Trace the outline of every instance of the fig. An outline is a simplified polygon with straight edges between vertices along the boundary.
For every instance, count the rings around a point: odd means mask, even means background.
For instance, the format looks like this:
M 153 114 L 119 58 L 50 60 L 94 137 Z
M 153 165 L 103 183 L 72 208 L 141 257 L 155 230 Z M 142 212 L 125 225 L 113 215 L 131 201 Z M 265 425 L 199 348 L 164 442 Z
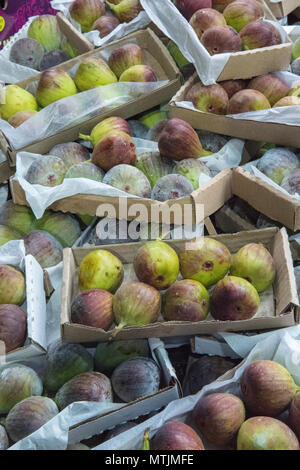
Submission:
M 130 359 L 137 357 L 149 357 L 149 348 L 148 341 L 144 339 L 135 339 L 133 340 L 121 341 L 117 341 L 105 343 L 98 343 L 95 353 L 95 366 L 98 371 L 111 375 L 114 369 L 122 363 Z
M 149 112 L 144 113 L 139 119 L 139 121 L 149 128 L 149 131 L 154 126 L 160 122 L 164 120 L 168 120 L 168 113 L 165 111 L 163 111 L 159 108 Z
M 244 50 L 248 50 L 265 47 L 268 47 L 281 44 L 282 42 L 281 36 L 279 31 L 272 23 L 260 20 L 249 23 L 240 31 L 240 36 L 242 44 Z
M 296 82 L 293 86 L 294 87 L 290 90 L 289 95 L 293 97 L 294 96 L 298 98 L 300 98 L 300 82 Z
M 180 119 L 174 118 L 168 122 L 160 136 L 158 143 L 160 155 L 169 159 L 178 161 L 190 158 L 197 158 L 201 157 L 202 151 L 202 146 L 196 131 L 186 122 Z
M 188 95 L 192 97 L 192 101 L 195 108 L 203 112 L 207 112 L 222 115 L 226 114 L 228 103 L 228 96 L 226 92 L 221 85 L 216 84 L 212 85 L 205 86 L 200 83 L 196 83 L 189 91 Z
M 58 414 L 58 409 L 54 401 L 50 398 L 39 396 L 32 396 L 34 397 L 29 397 L 16 404 L 10 411 L 6 419 L 5 424 L 6 429 L 9 436 L 12 441 L 16 442 L 28 436 L 37 430 L 53 418 Z
M 281 147 L 277 147 L 266 151 L 264 155 L 260 158 L 257 164 L 258 170 L 262 172 L 276 183 L 280 185 L 285 177 L 298 167 L 300 163 L 299 159 L 295 153 L 285 148 Z
M 217 446 L 224 446 L 232 444 L 240 427 L 245 420 L 246 415 L 244 405 L 241 399 L 234 395 L 229 393 L 212 393 L 201 398 L 197 403 L 193 411 L 193 418 L 196 426 L 202 436 L 210 442 Z
M 52 187 L 60 185 L 63 182 L 67 169 L 63 161 L 59 158 L 54 156 L 49 155 L 42 158 L 34 160 L 27 170 L 26 179 L 29 183 Z
M 37 114 L 37 111 L 32 110 L 28 110 L 26 111 L 22 111 L 18 112 L 15 114 L 8 120 L 9 124 L 15 128 L 19 127 L 22 124 L 36 114 Z
M 138 15 L 143 9 L 141 5 L 139 0 L 123 0 L 117 4 L 111 3 L 107 1 L 107 3 L 109 7 L 113 12 L 121 23 L 126 22 L 128 23 L 138 16 Z
M 84 257 L 80 264 L 78 273 L 79 279 L 79 287 L 81 291 L 86 291 L 92 289 L 103 289 L 113 293 L 117 290 L 123 281 L 124 273 L 124 269 L 121 261 L 114 255 L 108 251 L 99 249 L 93 251 Z
M 71 142 L 59 144 L 52 148 L 49 152 L 49 155 L 59 157 L 63 161 L 67 169 L 74 165 L 78 163 L 84 162 L 90 159 L 90 154 L 87 148 L 77 143 Z
M 191 394 L 194 394 L 201 390 L 204 386 L 216 380 L 226 372 L 234 367 L 237 364 L 232 360 L 218 356 L 212 356 L 204 355 L 192 363 L 189 369 L 188 378 L 188 387 Z
M 62 36 L 56 17 L 52 15 L 41 15 L 34 18 L 30 25 L 27 33 L 28 37 L 36 40 L 42 45 L 46 52 L 48 52 L 59 49 L 61 44 Z
M 147 140 L 152 140 L 150 141 L 158 142 L 159 140 L 159 138 L 167 123 L 168 123 L 168 119 L 163 119 L 165 120 L 160 121 L 153 126 L 149 131 L 147 135 Z
M 299 450 L 299 443 L 295 435 L 287 425 L 277 419 L 264 416 L 257 416 L 259 417 L 254 417 L 247 420 L 243 423 L 239 431 L 237 439 L 237 450 Z
M 74 323 L 80 324 L 91 327 L 102 329 L 106 331 L 109 329 L 113 322 L 112 300 L 113 296 L 111 293 L 101 289 L 92 289 L 84 292 L 77 296 L 73 301 L 71 307 L 71 321 Z
M 297 392 L 292 401 L 289 410 L 288 424 L 295 433 L 299 440 L 300 433 L 300 429 L 299 408 L 299 404 L 300 394 Z
M 55 266 L 62 261 L 63 255 L 63 248 L 59 241 L 49 233 L 43 230 L 34 230 L 29 234 L 24 237 L 24 241 L 26 252 L 26 254 L 30 254 L 34 256 L 37 261 L 43 269 Z
M 212 0 L 174 0 L 175 5 L 183 16 L 189 21 L 192 16 L 196 11 L 207 8 L 211 8 L 212 6 Z
M 9 265 L 0 265 L 0 304 L 12 304 L 21 306 L 24 302 L 26 298 L 26 285 L 25 278 L 22 272 L 14 267 Z
M 254 415 L 268 416 L 275 417 L 279 415 L 289 407 L 297 391 L 297 387 L 292 377 L 286 368 L 274 361 L 266 360 L 260 360 L 252 363 L 246 367 L 241 378 L 240 383 L 242 398 L 248 412 Z
M 182 280 L 174 283 L 163 296 L 162 315 L 166 321 L 183 321 L 196 322 L 204 320 L 207 316 L 209 311 L 209 295 L 205 287 L 200 282 L 192 280 Z
M 88 32 L 92 29 L 94 22 L 100 17 L 105 14 L 105 4 L 100 0 L 74 0 L 71 5 L 69 9 L 70 16 L 78 23 L 80 24 L 83 33 Z
M 117 324 L 116 333 L 122 328 L 126 326 L 144 326 L 157 321 L 160 311 L 160 305 L 161 301 L 159 292 L 151 286 L 140 282 L 133 282 L 122 286 L 119 290 L 118 290 L 113 299 L 113 311 L 116 324 Z
M 27 234 L 34 228 L 35 224 L 35 218 L 32 211 L 29 207 L 14 204 L 12 200 L 8 200 L 5 204 L 1 206 L 0 223 L 23 235 Z
M 4 426 L 0 425 L 0 450 L 7 450 L 9 446 L 9 439 Z
M 281 186 L 285 190 L 292 195 L 296 194 L 300 194 L 300 170 L 298 167 L 297 169 L 288 174 L 282 181 Z
M 83 444 L 79 443 L 77 444 L 68 445 L 67 449 L 65 450 L 74 451 L 78 450 L 80 451 L 89 450 L 91 449 L 87 446 Z
M 260 19 L 264 17 L 264 9 L 261 3 L 260 3 L 255 0 L 250 1 L 242 0 L 237 0 L 232 2 L 224 9 L 223 14 L 227 24 L 232 27 L 238 32 L 242 29 L 248 24 L 252 22 Z
M 292 59 L 295 60 L 300 57 L 300 38 L 298 38 L 293 42 L 292 49 Z
M 137 250 L 133 262 L 136 275 L 139 280 L 154 287 L 159 290 L 164 290 L 170 287 L 177 279 L 179 272 L 179 260 L 176 251 L 168 244 L 160 240 L 152 241 L 146 243 Z
M 247 84 L 246 80 L 238 79 L 236 80 L 228 80 L 220 82 L 219 84 L 223 87 L 227 94 L 229 99 L 236 93 L 241 90 L 246 88 Z
M 15 42 L 11 48 L 10 53 L 9 60 L 20 65 L 34 69 L 39 71 L 40 64 L 44 55 L 44 49 L 40 43 L 34 39 L 28 38 L 21 38 Z
M 274 261 L 272 256 L 268 250 L 261 244 L 254 243 L 250 243 L 241 248 L 234 256 L 232 262 L 230 270 L 231 275 L 244 278 L 254 286 L 259 293 L 264 291 L 273 284 L 276 272 Z
M 220 12 L 223 12 L 226 7 L 235 0 L 212 0 L 212 8 L 213 8 Z
M 213 26 L 226 26 L 226 22 L 224 16 L 219 12 L 211 8 L 205 8 L 198 10 L 194 13 L 189 22 L 192 27 L 195 31 L 199 39 L 201 39 L 203 32 Z
M 61 343 L 60 341 L 56 341 L 49 346 L 46 358 L 44 373 L 44 381 L 47 391 L 54 393 L 67 382 L 74 377 L 85 372 L 89 372 L 93 370 L 93 358 L 89 352 L 84 347 L 79 344 L 73 344 Z
M 83 163 L 78 163 L 69 167 L 65 175 L 65 179 L 72 178 L 84 178 L 100 182 L 102 182 L 102 181 L 104 177 L 104 172 L 103 170 L 92 163 L 88 162 L 81 162 Z
M 116 17 L 112 16 L 111 16 L 106 15 L 102 16 L 96 20 L 92 27 L 92 30 L 98 30 L 100 34 L 100 38 L 103 38 L 112 32 L 120 23 L 118 19 Z
M 85 372 L 74 377 L 64 384 L 58 391 L 55 397 L 55 401 L 59 409 L 62 410 L 74 402 L 86 401 L 97 402 L 112 402 L 112 392 L 110 380 L 103 374 L 96 372 Z
M 163 202 L 169 200 L 174 199 L 178 199 L 190 195 L 193 191 L 193 185 L 188 179 L 181 175 L 177 174 L 171 174 L 160 178 L 156 184 L 153 188 L 152 193 L 152 199 Z
M 61 64 L 71 59 L 69 55 L 64 52 L 60 50 L 54 50 L 45 54 L 41 60 L 39 70 L 43 71 Z
M 212 26 L 204 32 L 201 38 L 202 43 L 209 53 L 212 55 L 229 52 L 237 52 L 242 50 L 242 42 L 240 37 L 238 33 L 230 26 Z
M 44 71 L 41 75 L 38 84 L 37 88 L 36 97 L 39 105 L 43 108 L 57 101 L 77 93 L 76 85 L 70 76 L 62 69 L 58 67 Z
M 131 130 L 129 125 L 123 118 L 119 117 L 110 117 L 105 119 L 99 123 L 93 128 L 90 136 L 79 134 L 79 136 L 81 139 L 90 141 L 94 148 L 98 143 L 98 142 L 111 133 L 115 131 L 120 131 L 131 135 Z
M 59 212 L 46 211 L 43 217 L 37 221 L 36 226 L 37 229 L 45 231 L 49 233 L 59 241 L 63 247 L 72 247 L 77 240 L 81 236 L 81 231 L 80 224 L 74 216 L 70 214 Z
M 170 54 L 179 68 L 182 68 L 190 64 L 188 60 L 184 57 L 176 43 L 175 43 L 171 40 L 170 40 L 167 45 L 167 48 Z
M 193 158 L 182 160 L 175 165 L 174 172 L 183 176 L 189 180 L 192 184 L 195 191 L 199 188 L 199 179 L 202 174 L 207 174 L 205 175 L 211 176 L 211 172 L 204 163 L 199 160 Z
M 3 225 L 0 225 L 0 246 L 1 246 L 12 240 L 17 240 L 21 238 L 21 235 L 12 229 Z
M 18 112 L 30 110 L 37 111 L 38 107 L 35 97 L 30 93 L 22 88 L 16 85 L 7 85 L 4 89 L 3 102 L 1 99 L 0 108 L 0 117 L 5 120 L 8 120 Z
M 153 188 L 160 178 L 169 174 L 172 173 L 174 166 L 173 162 L 171 160 L 161 157 L 160 152 L 146 152 L 139 155 L 137 160 L 136 167 L 141 171 L 142 171 L 149 181 L 152 188 Z
M 71 58 L 74 58 L 81 54 L 79 52 L 76 47 L 69 42 L 66 36 L 63 36 L 61 44 L 61 50 Z
M 230 321 L 245 320 L 253 317 L 257 312 L 260 303 L 260 299 L 257 291 L 250 282 L 242 278 L 234 276 L 227 276 L 216 284 L 211 297 L 211 314 L 215 320 L 226 321 Z
M 143 56 L 142 49 L 136 44 L 132 43 L 128 43 L 114 50 L 111 54 L 108 61 L 108 65 L 118 78 L 128 69 L 133 66 L 138 65 L 142 65 L 143 61 Z
M 226 144 L 228 140 L 226 137 L 221 135 L 210 132 L 205 131 L 205 132 L 198 131 L 201 142 L 204 150 L 213 153 L 211 154 L 216 153 L 220 151 Z
M 132 402 L 143 397 L 153 395 L 159 391 L 161 373 L 159 368 L 155 361 L 149 358 L 137 357 L 126 361 L 119 365 L 114 371 L 111 378 L 112 385 L 114 393 L 123 401 L 127 403 Z
M 135 144 L 131 136 L 121 131 L 114 131 L 101 139 L 95 147 L 92 156 L 92 163 L 107 171 L 118 165 L 124 164 L 129 165 L 135 165 L 137 157 Z
M 272 107 L 276 103 L 282 98 L 289 94 L 290 88 L 288 84 L 274 74 L 270 73 L 271 74 L 262 75 L 255 78 L 250 81 L 248 88 L 253 89 L 259 91 L 265 95 L 269 102 Z
M 111 439 L 136 426 L 137 424 L 133 422 L 129 421 L 129 422 L 124 423 L 117 426 L 111 430 L 106 433 L 105 439 L 106 441 Z
M 149 182 L 144 174 L 139 170 L 133 166 L 121 164 L 114 167 L 106 173 L 102 182 L 130 194 L 133 194 L 139 197 L 147 198 L 151 198 L 151 187 Z
M 117 82 L 117 78 L 104 60 L 99 57 L 88 57 L 82 61 L 77 69 L 75 76 L 75 83 L 77 87 L 81 92 L 101 86 L 111 84 Z
M 0 371 L 0 414 L 6 414 L 18 403 L 24 399 L 33 396 L 41 396 L 43 392 L 43 385 L 41 380 L 35 371 L 29 367 L 19 364 L 13 364 L 5 368 Z
M 157 77 L 154 71 L 150 66 L 146 65 L 134 65 L 125 70 L 121 75 L 119 79 L 120 82 L 155 82 L 157 81 Z
M 5 343 L 6 353 L 16 349 L 23 346 L 26 339 L 27 325 L 27 316 L 23 309 L 18 306 L 9 304 L 0 305 L 0 340 Z
M 204 237 L 190 242 L 179 251 L 180 269 L 181 273 L 184 279 L 190 279 L 195 280 L 201 283 L 206 287 L 210 287 L 224 277 L 229 270 L 231 263 L 231 255 L 227 247 L 222 243 L 209 237 Z
M 227 114 L 236 114 L 267 109 L 271 108 L 270 104 L 267 98 L 260 92 L 256 90 L 244 89 L 234 94 L 230 99 L 227 110 Z
M 286 96 L 274 104 L 273 108 L 285 106 L 300 106 L 300 97 L 292 96 Z
M 170 451 L 179 450 L 204 450 L 204 446 L 202 440 L 194 430 L 188 425 L 182 422 L 172 420 L 167 422 L 159 429 L 154 437 L 151 441 L 151 449 L 156 451 L 161 450 L 172 450 Z

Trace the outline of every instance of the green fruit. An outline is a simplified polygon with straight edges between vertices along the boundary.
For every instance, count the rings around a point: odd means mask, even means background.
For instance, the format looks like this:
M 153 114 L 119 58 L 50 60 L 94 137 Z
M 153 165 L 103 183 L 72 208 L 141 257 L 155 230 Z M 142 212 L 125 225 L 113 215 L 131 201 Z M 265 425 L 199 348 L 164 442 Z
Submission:
M 2 264 L 0 267 L 0 304 L 12 304 L 21 306 L 24 302 L 26 298 L 26 285 L 25 278 L 22 272 L 14 267 L 9 265 Z
M 96 57 L 89 57 L 82 61 L 79 66 L 76 72 L 75 77 L 75 81 L 76 85 L 80 91 L 84 91 L 95 88 L 101 86 L 111 84 L 117 82 L 117 78 L 111 70 L 105 61 L 100 58 Z
M 296 58 L 300 57 L 300 38 L 297 38 L 295 42 L 293 43 L 292 50 L 292 56 L 293 60 L 298 59 Z
M 209 295 L 205 287 L 200 282 L 192 280 L 181 280 L 174 283 L 166 292 L 163 297 L 162 316 L 167 321 L 183 321 L 196 322 L 205 320 L 209 311 Z
M 96 20 L 100 17 L 105 14 L 105 3 L 101 0 L 74 0 L 70 6 L 69 12 L 72 18 L 81 25 L 81 28 L 83 33 L 91 31 L 93 25 Z
M 41 75 L 38 85 L 37 89 L 36 96 L 38 102 L 41 107 L 45 107 L 59 100 L 76 94 L 77 92 L 76 86 L 71 77 L 63 70 L 57 67 L 44 71 Z
M 167 46 L 167 48 L 169 52 L 173 58 L 179 68 L 181 68 L 189 64 L 189 62 L 184 56 L 181 52 L 179 48 L 174 42 L 170 40 Z
M 131 136 L 130 126 L 124 119 L 120 117 L 110 117 L 105 119 L 96 125 L 92 130 L 90 136 L 79 134 L 79 138 L 90 141 L 94 148 L 98 144 L 100 140 L 101 140 L 109 134 L 118 131 L 124 132 Z
M 21 234 L 3 225 L 0 225 L 0 247 L 10 241 L 14 240 L 18 240 L 21 238 Z
M 32 22 L 29 27 L 28 32 L 28 37 L 37 40 L 44 48 L 46 52 L 48 52 L 59 49 L 61 44 L 62 36 L 55 16 L 51 15 L 42 15 L 36 17 Z
M 100 250 L 95 250 L 86 255 L 80 264 L 78 273 L 79 279 L 79 287 L 81 291 L 84 291 L 92 289 L 103 289 L 108 291 L 114 293 L 122 283 L 124 275 L 124 269 L 121 261 L 115 256 L 108 251 L 99 249 Z
M 144 173 L 148 179 L 150 183 L 152 188 L 155 186 L 159 179 L 173 172 L 174 165 L 173 161 L 162 157 L 159 152 L 146 152 L 139 155 L 137 160 L 136 167 Z
M 95 353 L 95 364 L 96 370 L 110 375 L 116 367 L 128 359 L 132 359 L 136 357 L 149 357 L 149 350 L 148 341 L 144 339 L 133 339 L 135 340 L 119 341 L 107 343 L 100 343 L 97 347 Z
M 199 179 L 202 174 L 206 175 L 211 176 L 211 173 L 207 166 L 204 163 L 197 159 L 189 158 L 191 159 L 180 160 L 176 165 L 173 172 L 179 174 L 187 178 L 192 184 L 195 191 L 199 188 Z
M 61 244 L 64 248 L 67 247 L 72 247 L 81 234 L 81 231 L 79 223 L 73 215 L 59 212 L 55 212 L 47 211 L 42 218 L 37 221 L 36 228 L 47 232 L 54 236 Z
M 78 50 L 67 40 L 66 36 L 63 36 L 61 44 L 61 50 L 66 54 L 73 58 L 77 57 L 79 54 Z
M 8 200 L 1 208 L 0 217 L 0 223 L 10 228 L 14 231 L 18 232 L 22 235 L 26 235 L 34 229 L 36 219 L 31 209 L 25 206 L 18 205 L 13 203 L 12 200 Z
M 0 110 L 0 117 L 5 120 L 9 119 L 18 112 L 26 110 L 31 110 L 38 111 L 38 106 L 35 97 L 30 93 L 22 88 L 16 85 L 8 85 L 1 91 Z

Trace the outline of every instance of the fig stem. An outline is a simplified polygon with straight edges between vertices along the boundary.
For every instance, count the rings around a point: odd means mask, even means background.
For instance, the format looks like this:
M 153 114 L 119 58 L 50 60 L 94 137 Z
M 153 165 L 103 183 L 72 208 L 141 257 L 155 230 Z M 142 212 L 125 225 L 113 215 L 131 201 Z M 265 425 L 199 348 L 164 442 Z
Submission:
M 126 327 L 126 323 L 122 322 L 116 327 L 115 328 L 109 338 L 109 341 L 112 341 L 119 332 L 125 325 Z
M 85 135 L 80 133 L 79 136 L 79 138 L 83 140 L 90 141 L 92 140 L 90 136 L 89 135 Z
M 142 449 L 140 450 L 150 451 L 150 444 L 149 437 L 150 429 L 147 429 L 144 434 L 142 446 Z

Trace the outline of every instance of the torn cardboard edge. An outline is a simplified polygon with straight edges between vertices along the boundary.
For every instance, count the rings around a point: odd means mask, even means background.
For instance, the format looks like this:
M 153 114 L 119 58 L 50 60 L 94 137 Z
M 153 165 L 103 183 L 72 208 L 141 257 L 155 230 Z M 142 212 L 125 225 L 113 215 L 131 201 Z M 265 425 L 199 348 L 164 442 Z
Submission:
M 299 7 L 299 0 L 281 0 L 280 2 L 276 2 L 276 3 L 269 0 L 265 0 L 273 15 L 277 18 L 282 18 L 290 14 L 291 13 Z

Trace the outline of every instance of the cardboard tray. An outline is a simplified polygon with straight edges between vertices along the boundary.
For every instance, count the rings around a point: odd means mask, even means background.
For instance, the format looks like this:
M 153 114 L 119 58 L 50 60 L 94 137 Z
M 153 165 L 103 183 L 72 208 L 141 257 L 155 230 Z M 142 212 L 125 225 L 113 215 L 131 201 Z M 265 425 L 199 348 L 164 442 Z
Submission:
M 233 170 L 232 175 L 232 188 L 233 194 L 244 200 L 257 210 L 271 219 L 279 222 L 294 232 L 300 230 L 300 203 L 293 197 L 285 194 L 270 184 L 255 176 L 250 173 L 245 169 L 240 167 Z
M 276 144 L 290 146 L 300 147 L 300 137 L 299 126 L 294 126 L 282 124 L 263 122 L 241 119 L 237 119 L 224 115 L 218 115 L 180 107 L 176 105 L 176 102 L 184 101 L 184 98 L 187 92 L 193 85 L 199 81 L 197 74 L 194 74 L 182 87 L 173 98 L 170 104 L 170 117 L 184 120 L 190 124 L 193 128 L 210 131 L 215 133 L 227 135 L 243 139 L 266 142 L 272 142 Z
M 86 39 L 84 35 L 79 32 L 72 24 L 68 22 L 65 16 L 61 13 L 57 13 L 56 17 L 60 29 L 63 35 L 67 38 L 71 45 L 77 49 L 79 55 L 84 54 L 94 49 L 94 46 Z M 62 64 L 61 63 L 60 68 Z
M 298 6 L 299 8 L 299 0 L 282 0 L 279 2 L 274 3 L 270 0 L 265 0 L 268 6 L 273 14 L 276 18 L 282 18 L 293 12 Z
M 84 54 L 65 63 L 60 67 L 66 71 L 68 71 L 87 57 L 97 54 L 103 50 L 121 45 L 132 38 L 145 52 L 149 61 L 153 62 L 153 66 L 161 80 L 169 80 L 167 84 L 148 94 L 123 105 L 102 113 L 95 117 L 86 121 L 63 130 L 49 137 L 40 140 L 20 149 L 14 149 L 2 131 L 0 131 L 0 145 L 8 160 L 10 166 L 15 167 L 16 161 L 16 154 L 22 151 L 45 154 L 56 145 L 60 143 L 76 140 L 80 132 L 84 134 L 89 134 L 95 125 L 104 119 L 110 116 L 119 116 L 127 119 L 170 100 L 181 86 L 181 74 L 171 56 L 166 48 L 154 33 L 149 29 L 145 29 L 134 33 L 100 48 Z M 29 84 L 39 80 L 39 75 L 23 81 L 16 85 L 26 88 Z M 2 179 L 0 172 L 0 183 Z
M 139 338 L 160 337 L 207 334 L 219 331 L 232 331 L 270 329 L 291 326 L 298 322 L 298 315 L 296 307 L 298 303 L 298 298 L 291 254 L 286 229 L 269 228 L 262 230 L 258 230 L 227 235 L 219 235 L 211 237 L 225 243 L 232 253 L 237 251 L 243 246 L 250 242 L 263 243 L 267 245 L 273 256 L 277 273 L 274 286 L 268 290 L 268 295 L 261 296 L 261 305 L 256 315 L 252 319 L 240 321 L 215 321 L 210 315 L 207 320 L 199 322 L 182 322 L 178 321 L 166 322 L 160 318 L 156 323 L 141 327 L 128 327 L 121 329 L 114 339 L 121 340 Z M 70 323 L 70 313 L 72 301 L 78 294 L 77 270 L 83 258 L 97 248 L 64 249 L 61 324 L 62 337 L 64 341 L 76 343 L 93 342 L 104 342 L 110 340 L 113 329 L 107 332 L 103 330 Z M 141 243 L 103 246 L 100 248 L 105 249 L 119 257 L 124 264 L 132 264 L 137 249 L 145 243 Z M 166 242 L 177 251 L 186 244 L 186 240 Z

